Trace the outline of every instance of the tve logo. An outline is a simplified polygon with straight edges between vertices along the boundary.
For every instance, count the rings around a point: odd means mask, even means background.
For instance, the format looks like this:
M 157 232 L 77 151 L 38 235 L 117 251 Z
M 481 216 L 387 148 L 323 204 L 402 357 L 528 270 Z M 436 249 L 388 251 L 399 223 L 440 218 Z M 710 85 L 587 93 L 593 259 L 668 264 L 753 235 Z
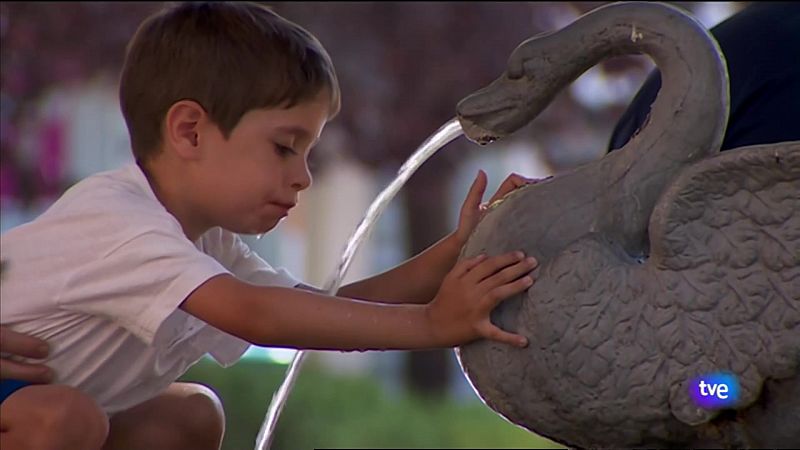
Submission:
M 706 409 L 718 409 L 732 406 L 737 403 L 739 396 L 739 385 L 735 375 L 722 372 L 716 372 L 709 374 L 700 376 L 695 378 L 691 381 L 689 386 L 690 394 L 697 405 Z

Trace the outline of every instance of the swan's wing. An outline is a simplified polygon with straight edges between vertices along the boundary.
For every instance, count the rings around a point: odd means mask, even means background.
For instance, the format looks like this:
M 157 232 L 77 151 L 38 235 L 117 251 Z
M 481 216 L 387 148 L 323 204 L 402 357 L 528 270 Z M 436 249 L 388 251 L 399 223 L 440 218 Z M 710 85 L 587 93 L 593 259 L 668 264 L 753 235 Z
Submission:
M 675 312 L 675 319 L 661 326 L 656 332 L 663 348 L 670 349 L 670 407 L 674 415 L 684 423 L 697 424 L 708 421 L 714 415 L 697 406 L 689 394 L 689 383 L 694 376 L 720 371 L 733 373 L 740 384 L 739 400 L 734 409 L 744 409 L 756 402 L 767 379 L 784 379 L 800 376 L 800 140 L 778 144 L 751 146 L 725 152 L 696 164 L 681 173 L 665 192 L 657 203 L 650 222 L 651 260 Z

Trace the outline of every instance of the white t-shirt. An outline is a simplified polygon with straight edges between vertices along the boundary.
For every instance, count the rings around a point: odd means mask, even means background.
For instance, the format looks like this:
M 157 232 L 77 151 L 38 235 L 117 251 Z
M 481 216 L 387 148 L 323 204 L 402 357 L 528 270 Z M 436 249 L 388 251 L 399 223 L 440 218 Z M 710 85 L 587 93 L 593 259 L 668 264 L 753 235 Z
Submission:
M 51 344 L 51 354 L 44 362 L 56 371 L 56 383 L 76 387 L 92 396 L 106 412 L 112 413 L 129 408 L 157 395 L 207 353 L 223 366 L 233 364 L 248 349 L 249 343 L 213 327 L 177 308 L 189 294 L 208 279 L 219 274 L 229 273 L 254 284 L 290 287 L 300 283 L 284 270 L 276 270 L 249 249 L 237 235 L 219 228 L 211 229 L 193 244 L 184 234 L 179 223 L 158 201 L 139 167 L 133 163 L 123 168 L 94 175 L 74 185 L 42 215 L 33 221 L 10 230 L 0 237 L 0 257 L 4 262 L 0 291 L 0 324 L 46 340 Z

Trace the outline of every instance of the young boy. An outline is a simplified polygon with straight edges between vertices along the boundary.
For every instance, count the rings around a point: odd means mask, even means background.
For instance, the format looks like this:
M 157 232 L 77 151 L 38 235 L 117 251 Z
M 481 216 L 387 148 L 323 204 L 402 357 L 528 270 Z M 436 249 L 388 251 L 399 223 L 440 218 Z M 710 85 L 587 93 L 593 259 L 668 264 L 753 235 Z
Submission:
M 219 401 L 207 388 L 173 382 L 207 352 L 225 367 L 237 361 L 250 344 L 320 350 L 377 350 L 452 347 L 484 337 L 523 347 L 526 338 L 497 328 L 489 320 L 490 311 L 502 300 L 530 288 L 535 261 L 519 252 L 456 261 L 460 250 L 482 214 L 480 203 L 487 180 L 481 172 L 467 195 L 456 231 L 420 254 L 392 270 L 342 288 L 332 297 L 299 282 L 284 270 L 276 270 L 248 249 L 236 233 L 256 234 L 271 231 L 297 202 L 298 193 L 312 184 L 306 161 L 326 122 L 339 111 L 339 90 L 333 67 L 322 45 L 303 29 L 256 4 L 219 2 L 183 4 L 166 9 L 143 22 L 129 45 L 120 83 L 120 99 L 136 162 L 122 169 L 94 175 L 72 187 L 38 219 L 3 234 L 2 326 L 48 341 L 52 349 L 44 362 L 54 370 L 57 385 L 21 387 L 0 406 L 5 440 L 33 428 L 15 405 L 53 403 L 63 394 L 87 408 L 97 431 L 87 443 L 87 432 L 61 439 L 61 448 L 219 448 L 224 425 Z M 527 181 L 516 175 L 509 177 L 491 200 L 496 200 Z M 103 415 L 110 415 L 110 433 L 104 425 Z

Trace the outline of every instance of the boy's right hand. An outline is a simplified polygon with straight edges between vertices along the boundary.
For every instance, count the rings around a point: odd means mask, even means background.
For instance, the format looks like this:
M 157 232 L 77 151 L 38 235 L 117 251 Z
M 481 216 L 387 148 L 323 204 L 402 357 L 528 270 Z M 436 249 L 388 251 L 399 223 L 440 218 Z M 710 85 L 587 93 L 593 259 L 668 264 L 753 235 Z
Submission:
M 490 322 L 490 312 L 502 301 L 529 288 L 535 282 L 529 273 L 536 267 L 537 263 L 533 257 L 525 258 L 523 253 L 518 251 L 491 257 L 481 255 L 460 261 L 445 277 L 435 298 L 428 306 L 427 314 L 434 334 L 449 346 L 464 344 L 482 337 L 521 347 L 527 346 L 527 339 L 522 336 L 504 331 Z

